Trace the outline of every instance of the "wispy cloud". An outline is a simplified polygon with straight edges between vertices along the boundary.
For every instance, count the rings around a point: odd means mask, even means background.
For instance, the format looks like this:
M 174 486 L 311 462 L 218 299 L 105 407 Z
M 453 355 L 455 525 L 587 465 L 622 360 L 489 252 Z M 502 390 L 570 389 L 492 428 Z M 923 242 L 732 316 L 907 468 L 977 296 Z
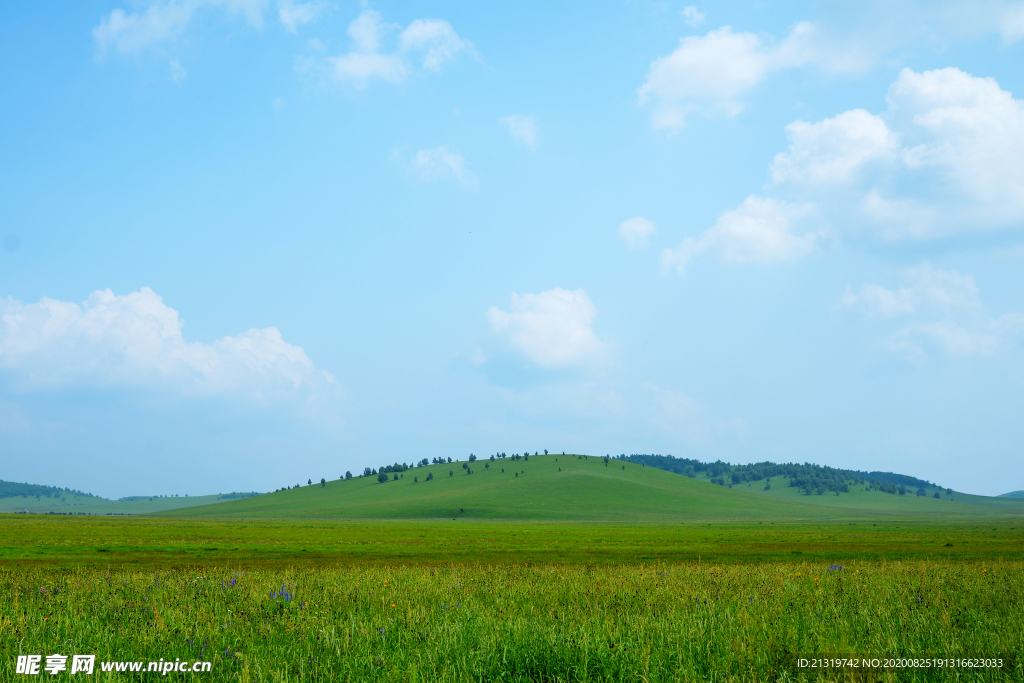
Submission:
M 313 23 L 331 7 L 325 2 L 315 2 L 297 3 L 286 0 L 279 3 L 278 14 L 281 24 L 291 33 L 296 34 L 299 27 L 305 24 Z
M 653 222 L 641 216 L 637 216 L 626 220 L 621 223 L 618 230 L 620 236 L 628 246 L 632 249 L 640 248 L 646 245 L 650 236 L 655 233 L 655 226 Z
M 903 318 L 909 321 L 889 335 L 887 345 L 896 354 L 917 362 L 927 360 L 931 351 L 954 357 L 972 357 L 992 355 L 1002 347 L 1012 344 L 1024 331 L 1024 315 L 1012 312 L 993 319 L 982 315 L 982 307 L 974 277 L 954 270 L 945 270 L 922 264 L 904 271 L 904 286 L 890 288 L 873 284 L 864 284 L 855 292 L 849 285 L 841 299 L 843 307 L 861 312 L 868 318 Z
M 499 118 L 499 122 L 505 127 L 513 138 L 523 143 L 532 150 L 536 149 L 537 141 L 537 128 L 533 116 L 518 115 L 517 114 Z
M 326 58 L 331 78 L 336 82 L 349 84 L 361 88 L 376 80 L 392 83 L 401 83 L 415 67 L 417 60 L 423 70 L 438 72 L 462 53 L 475 53 L 472 43 L 461 38 L 447 21 L 435 19 L 417 19 L 404 28 L 397 24 L 386 23 L 377 11 L 366 9 L 349 25 L 348 34 L 352 43 L 350 52 Z M 386 39 L 397 33 L 397 45 L 390 51 L 384 49 Z
M 127 12 L 119 8 L 111 11 L 92 31 L 93 38 L 102 52 L 111 47 L 122 53 L 136 53 L 163 43 L 174 41 L 183 33 L 198 12 L 209 9 L 225 11 L 232 16 L 243 16 L 247 24 L 256 28 L 262 27 L 264 10 L 268 4 L 267 0 L 158 0 L 143 4 L 135 11 Z
M 691 5 L 685 7 L 680 13 L 683 17 L 686 24 L 692 27 L 697 27 L 704 23 L 706 16 L 706 14 L 699 11 L 697 7 Z
M 409 161 L 410 171 L 418 178 L 429 181 L 453 179 L 469 189 L 476 189 L 479 183 L 478 177 L 469 169 L 467 161 L 462 155 L 446 146 L 439 146 L 434 148 L 418 150 Z
M 606 346 L 594 333 L 592 326 L 597 310 L 583 289 L 572 291 L 556 288 L 537 294 L 512 294 L 510 311 L 505 311 L 493 306 L 488 310 L 487 317 L 494 332 L 503 336 L 511 346 L 538 366 L 548 369 L 593 364 L 602 360 L 606 353 Z
M 935 269 L 927 263 L 907 270 L 907 284 L 903 287 L 888 289 L 880 285 L 864 284 L 857 293 L 848 286 L 841 300 L 844 306 L 862 310 L 870 316 L 891 317 L 915 313 L 924 308 L 938 309 L 942 311 L 972 309 L 979 307 L 978 290 L 973 277 L 951 270 Z

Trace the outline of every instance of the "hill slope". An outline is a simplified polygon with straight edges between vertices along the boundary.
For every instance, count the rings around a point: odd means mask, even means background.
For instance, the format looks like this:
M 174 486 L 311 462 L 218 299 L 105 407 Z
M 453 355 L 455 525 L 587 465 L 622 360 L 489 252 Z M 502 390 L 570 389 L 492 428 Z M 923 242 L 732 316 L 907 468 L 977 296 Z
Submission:
M 1001 508 L 955 500 L 892 495 L 879 491 L 856 491 L 838 496 L 800 496 L 798 491 L 755 491 L 753 487 L 731 488 L 629 462 L 571 455 L 547 455 L 514 461 L 509 458 L 471 464 L 473 474 L 467 474 L 462 463 L 417 467 L 404 472 L 397 481 L 378 482 L 376 477 L 360 477 L 276 492 L 261 497 L 165 512 L 167 516 L 219 518 L 394 519 L 476 518 L 481 519 L 588 520 L 643 522 L 698 520 L 835 520 L 851 518 L 880 518 L 987 517 L 1024 515 L 1024 501 L 999 500 L 1009 504 Z
M 114 500 L 76 491 L 45 486 L 16 484 L 18 494 L 0 496 L 0 513 L 19 513 L 65 515 L 134 515 L 147 514 L 185 507 L 211 504 L 244 496 L 258 495 L 249 493 L 241 494 L 236 493 L 189 497 L 157 496 L 136 496 Z

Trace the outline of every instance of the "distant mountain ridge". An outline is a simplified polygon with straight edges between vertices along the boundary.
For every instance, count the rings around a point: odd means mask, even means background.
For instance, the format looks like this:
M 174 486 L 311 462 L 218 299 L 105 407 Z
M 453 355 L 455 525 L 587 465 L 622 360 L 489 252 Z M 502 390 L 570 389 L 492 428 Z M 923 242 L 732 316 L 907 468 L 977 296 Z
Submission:
M 997 497 L 1006 498 L 1024 498 L 1024 490 L 1020 490 L 1002 494 Z

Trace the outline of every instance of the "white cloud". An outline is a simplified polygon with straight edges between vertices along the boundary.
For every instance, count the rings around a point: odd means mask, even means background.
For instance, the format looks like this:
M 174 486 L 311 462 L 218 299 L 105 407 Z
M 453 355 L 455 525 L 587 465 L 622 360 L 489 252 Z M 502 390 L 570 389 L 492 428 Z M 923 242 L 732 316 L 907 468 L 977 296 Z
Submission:
M 863 285 L 857 294 L 848 286 L 841 303 L 846 307 L 859 310 L 869 317 L 893 318 L 898 316 L 911 318 L 911 323 L 891 334 L 887 343 L 891 351 L 910 360 L 922 362 L 930 356 L 929 350 L 937 350 L 952 357 L 975 357 L 992 355 L 1000 348 L 1011 343 L 1024 332 L 1024 315 L 1012 312 L 991 320 L 979 316 L 982 307 L 974 277 L 952 270 L 936 269 L 926 263 L 906 270 L 906 285 L 895 290 L 878 285 Z
M 439 180 L 454 179 L 469 189 L 475 189 L 478 184 L 478 178 L 469 168 L 464 157 L 446 146 L 439 146 L 435 148 L 420 150 L 413 155 L 410 161 L 410 169 L 413 174 L 424 180 Z
M 534 117 L 521 115 L 511 115 L 497 119 L 507 128 L 510 135 L 515 139 L 527 145 L 531 150 L 535 149 L 537 142 L 537 132 Z
M 0 300 L 0 371 L 12 377 L 21 390 L 74 386 L 129 387 L 151 387 L 191 396 L 214 395 L 236 396 L 260 402 L 298 398 L 329 397 L 338 390 L 332 375 L 316 368 L 300 347 L 285 342 L 276 328 L 253 329 L 236 336 L 226 336 L 211 343 L 185 342 L 181 332 L 183 324 L 176 312 L 148 287 L 135 292 L 120 297 L 107 290 L 93 292 L 82 305 L 46 298 L 28 305 L 9 298 Z
M 1015 99 L 993 79 L 975 77 L 953 68 L 918 73 L 906 68 L 888 90 L 888 110 L 881 117 L 856 109 L 816 123 L 796 122 L 786 127 L 791 143 L 787 151 L 776 156 L 770 170 L 775 191 L 813 203 L 830 222 L 854 234 L 873 234 L 884 240 L 929 239 L 1019 226 L 1024 217 L 1024 147 L 1024 102 Z
M 640 105 L 653 104 L 654 109 L 652 125 L 656 128 L 677 130 L 684 126 L 686 114 L 699 106 L 710 106 L 734 115 L 742 110 L 742 105 L 735 100 L 737 96 L 760 82 L 771 66 L 760 37 L 750 33 L 736 34 L 727 26 L 710 32 L 705 36 L 690 36 L 682 39 L 679 47 L 667 56 L 656 59 L 651 65 L 647 79 L 638 92 Z
M 926 263 L 907 270 L 908 285 L 897 289 L 890 289 L 877 285 L 863 285 L 856 295 L 849 287 L 841 300 L 844 306 L 862 309 L 870 316 L 891 317 L 915 313 L 923 309 L 937 309 L 942 311 L 975 309 L 979 306 L 978 289 L 972 276 L 962 274 L 957 271 L 936 269 Z
M 364 87 L 370 81 L 376 79 L 392 83 L 401 83 L 407 75 L 408 70 L 406 65 L 402 59 L 395 55 L 384 55 L 376 53 L 365 53 L 353 52 L 337 57 L 329 57 L 328 61 L 332 67 L 331 73 L 335 80 L 354 83 L 357 87 Z
M 854 75 L 883 63 L 897 50 L 919 41 L 931 46 L 998 32 L 1008 44 L 1024 37 L 1024 4 L 1018 0 L 989 0 L 985 2 L 967 2 L 963 0 L 890 0 L 886 2 L 867 0 L 858 3 L 846 2 L 821 3 L 814 20 L 798 22 L 780 41 L 770 35 L 745 32 L 735 34 L 728 25 L 709 31 L 706 35 L 683 37 L 675 51 L 652 62 L 646 81 L 639 89 L 639 104 L 652 106 L 652 127 L 679 131 L 690 112 L 737 114 L 745 108 L 742 96 L 778 70 L 813 67 L 827 74 Z M 693 7 L 686 7 L 682 14 L 691 26 L 704 17 Z
M 510 313 L 492 306 L 486 313 L 493 331 L 504 336 L 512 346 L 534 363 L 545 368 L 554 368 L 592 364 L 601 360 L 606 352 L 604 343 L 598 339 L 591 327 L 597 311 L 583 289 L 571 291 L 557 288 L 538 294 L 512 295 Z
M 358 87 L 365 87 L 372 79 L 393 83 L 401 83 L 411 70 L 409 59 L 417 54 L 422 54 L 422 68 L 438 73 L 445 64 L 457 58 L 461 52 L 474 53 L 472 43 L 460 38 L 448 22 L 434 19 L 416 19 L 400 32 L 394 51 L 383 51 L 385 39 L 391 34 L 401 29 L 401 25 L 385 23 L 377 11 L 366 9 L 349 25 L 348 34 L 352 41 L 352 50 L 344 55 L 326 58 L 334 81 L 350 83 Z
M 911 326 L 896 332 L 889 342 L 893 351 L 911 360 L 920 362 L 928 358 L 927 347 L 933 346 L 950 356 L 961 357 L 991 356 L 999 347 L 1003 340 L 997 335 L 990 332 L 972 331 L 952 321 L 942 321 Z
M 180 64 L 177 60 L 171 60 L 169 64 L 169 68 L 172 80 L 177 83 L 180 83 L 186 79 L 187 75 L 187 71 Z
M 777 154 L 770 168 L 772 182 L 778 185 L 795 184 L 811 186 L 835 185 L 854 181 L 861 170 L 875 162 L 890 163 L 897 158 L 898 137 L 892 133 L 881 118 L 861 109 L 855 109 L 816 123 L 798 121 L 787 125 L 786 131 L 791 143 L 787 152 Z
M 366 9 L 351 22 L 347 32 L 352 41 L 354 51 L 360 53 L 374 53 L 379 51 L 381 41 L 385 34 L 400 27 L 395 24 L 388 24 L 384 23 L 381 16 L 378 12 Z
M 999 25 L 999 31 L 1005 42 L 1011 43 L 1024 37 L 1024 3 L 1018 3 L 1014 6 L 1006 7 L 1002 15 Z
M 705 36 L 686 36 L 673 52 L 652 62 L 646 82 L 638 89 L 639 104 L 653 106 L 652 127 L 676 131 L 684 126 L 686 117 L 691 111 L 716 112 L 731 116 L 739 114 L 745 107 L 741 97 L 775 71 L 814 64 L 828 72 L 855 72 L 864 69 L 865 60 L 857 54 L 854 46 L 838 44 L 824 32 L 821 25 L 810 22 L 799 22 L 780 42 L 769 36 L 747 32 L 734 33 L 729 25 L 710 31 Z
M 209 8 L 223 9 L 233 16 L 242 15 L 250 26 L 258 28 L 263 26 L 263 13 L 269 0 L 164 0 L 149 3 L 138 11 L 132 12 L 116 9 L 102 19 L 92 32 L 93 37 L 101 51 L 111 47 L 122 53 L 136 53 L 159 44 L 176 40 L 193 19 L 198 11 Z
M 642 247 L 646 245 L 650 236 L 655 233 L 655 226 L 653 222 L 645 218 L 638 216 L 622 222 L 619 227 L 619 233 L 622 238 L 631 249 Z
M 447 21 L 432 19 L 416 19 L 400 35 L 399 50 L 404 53 L 415 51 L 423 51 L 423 68 L 438 72 L 445 63 L 452 61 L 462 52 L 474 52 L 472 43 L 461 38 Z
M 317 2 L 295 3 L 290 0 L 286 0 L 279 3 L 278 12 L 280 23 L 291 33 L 296 35 L 298 26 L 316 21 L 329 7 L 326 2 Z
M 685 23 L 693 27 L 697 27 L 703 23 L 706 17 L 706 13 L 701 13 L 696 6 L 687 6 L 680 12 L 684 19 Z
M 978 1 L 952 0 L 937 3 L 939 21 L 945 27 L 951 30 L 956 37 L 969 38 L 994 32 L 999 34 L 1005 43 L 1009 44 L 1024 37 L 1024 3 L 1019 0 L 986 0 Z M 920 3 L 927 7 L 929 3 Z
M 809 253 L 814 246 L 818 236 L 813 232 L 796 230 L 810 212 L 809 207 L 751 195 L 737 209 L 723 213 L 714 226 L 694 238 L 687 238 L 675 249 L 664 249 L 661 260 L 664 268 L 674 268 L 682 273 L 693 256 L 711 250 L 719 250 L 724 260 L 736 262 L 775 262 L 788 260 Z

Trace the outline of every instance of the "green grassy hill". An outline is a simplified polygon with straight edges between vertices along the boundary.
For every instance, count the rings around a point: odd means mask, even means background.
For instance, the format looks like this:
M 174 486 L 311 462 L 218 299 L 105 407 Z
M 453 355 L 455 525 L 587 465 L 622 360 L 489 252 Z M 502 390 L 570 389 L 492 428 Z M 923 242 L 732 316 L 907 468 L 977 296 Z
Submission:
M 1000 498 L 1024 499 L 1024 490 L 1019 491 L 1015 491 L 999 495 Z
M 959 495 L 938 499 L 861 490 L 835 495 L 802 495 L 798 489 L 780 486 L 769 491 L 755 485 L 731 488 L 630 462 L 571 455 L 547 455 L 514 461 L 510 458 L 472 463 L 473 474 L 467 474 L 462 462 L 413 468 L 404 472 L 397 481 L 378 482 L 376 476 L 334 481 L 267 494 L 260 497 L 164 512 L 168 516 L 217 518 L 312 519 L 508 519 L 645 522 L 697 520 L 706 521 L 737 520 L 796 520 L 982 518 L 1024 515 L 1024 501 Z
M 822 506 L 834 509 L 884 511 L 888 510 L 927 513 L 945 510 L 952 503 L 1004 509 L 1009 512 L 1016 511 L 1024 514 L 1024 501 L 1006 497 L 987 497 L 955 492 L 947 494 L 944 489 L 934 487 L 928 490 L 928 496 L 919 496 L 910 491 L 903 495 L 888 493 L 874 489 L 867 485 L 850 485 L 849 492 L 836 495 L 832 492 L 826 492 L 820 495 L 805 495 L 801 489 L 787 485 L 784 479 L 780 478 L 772 481 L 772 489 L 764 490 L 764 482 L 746 482 L 734 485 L 732 490 L 747 492 L 777 501 L 790 501 Z M 710 483 L 710 477 L 704 476 L 696 480 Z M 933 497 L 937 490 L 941 496 L 938 500 Z
M 135 497 L 131 499 L 113 500 L 76 492 L 61 491 L 56 489 L 57 493 L 49 495 L 8 496 L 0 498 L 0 513 L 15 513 L 73 515 L 132 515 L 149 514 L 187 507 L 208 505 L 227 500 L 234 494 L 187 497 Z

